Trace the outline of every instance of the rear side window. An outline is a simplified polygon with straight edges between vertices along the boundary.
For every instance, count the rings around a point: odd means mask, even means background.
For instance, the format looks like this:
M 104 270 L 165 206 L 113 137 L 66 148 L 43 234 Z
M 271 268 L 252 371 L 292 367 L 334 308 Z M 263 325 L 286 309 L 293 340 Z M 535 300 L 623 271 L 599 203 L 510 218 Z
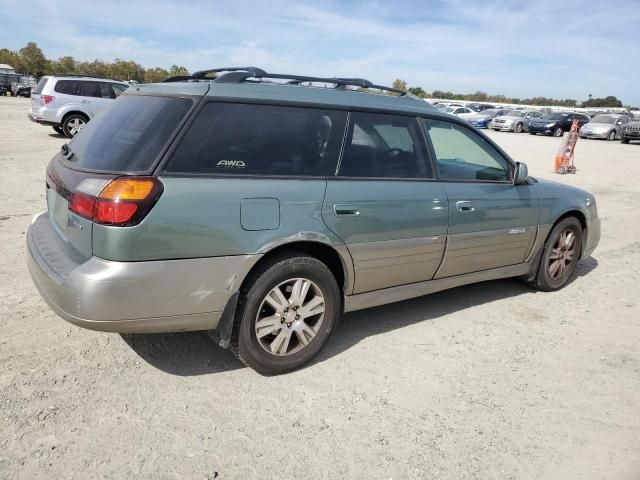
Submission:
M 70 95 L 81 96 L 82 94 L 81 82 L 74 80 L 58 80 L 54 88 L 54 91 L 63 94 Z
M 41 93 L 50 77 L 42 77 L 39 81 L 35 88 L 31 92 L 37 94 L 41 94 Z
M 432 120 L 424 120 L 434 151 L 441 180 L 448 181 L 508 181 L 510 177 L 510 163 L 478 134 L 471 130 L 451 123 Z
M 158 155 L 189 110 L 193 103 L 191 99 L 134 95 L 123 95 L 113 103 L 113 106 L 95 117 L 70 143 L 69 147 L 73 155 L 70 160 L 79 167 L 94 170 L 101 170 L 123 172 L 143 172 L 150 169 Z
M 169 172 L 192 173 L 315 176 L 326 176 L 334 173 L 340 146 L 343 137 L 346 118 L 345 112 L 306 108 L 208 102 L 202 109 L 179 144 L 165 168 Z
M 432 178 L 432 172 L 426 156 L 426 152 L 418 122 L 414 117 L 354 112 L 351 116 L 351 121 L 338 176 L 347 177 L 393 178 Z

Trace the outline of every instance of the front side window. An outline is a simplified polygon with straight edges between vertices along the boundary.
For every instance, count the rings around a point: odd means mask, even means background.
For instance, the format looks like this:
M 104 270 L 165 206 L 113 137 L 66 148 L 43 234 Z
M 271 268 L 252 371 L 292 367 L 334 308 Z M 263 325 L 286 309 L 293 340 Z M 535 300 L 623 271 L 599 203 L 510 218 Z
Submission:
M 510 181 L 511 164 L 479 135 L 471 130 L 457 125 L 435 120 L 423 120 L 433 147 L 441 180 L 446 181 Z
M 165 167 L 168 172 L 222 174 L 325 176 L 334 174 L 346 121 L 346 112 L 294 107 L 209 102 L 202 108 Z
M 432 172 L 425 153 L 426 152 L 417 120 L 412 117 L 393 115 L 353 112 L 351 116 L 351 121 L 339 170 L 339 176 L 346 177 L 393 178 L 432 178 Z

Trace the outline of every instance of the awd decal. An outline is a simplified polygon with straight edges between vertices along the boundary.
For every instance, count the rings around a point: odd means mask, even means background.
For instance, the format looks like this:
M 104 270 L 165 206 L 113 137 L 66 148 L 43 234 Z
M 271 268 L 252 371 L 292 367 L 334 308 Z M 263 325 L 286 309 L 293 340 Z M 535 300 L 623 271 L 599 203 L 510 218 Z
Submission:
M 508 234 L 512 235 L 525 233 L 526 231 L 527 230 L 523 227 L 518 227 L 520 228 L 513 228 L 508 231 Z
M 219 167 L 244 168 L 246 167 L 246 166 L 244 161 L 238 160 L 222 160 L 218 162 L 216 166 Z

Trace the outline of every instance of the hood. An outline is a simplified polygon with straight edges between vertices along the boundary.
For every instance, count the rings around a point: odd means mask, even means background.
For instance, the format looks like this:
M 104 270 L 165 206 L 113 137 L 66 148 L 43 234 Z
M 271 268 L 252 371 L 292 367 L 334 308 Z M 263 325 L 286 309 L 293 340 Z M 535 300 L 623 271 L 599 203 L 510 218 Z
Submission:
M 562 120 L 541 119 L 540 118 L 536 119 L 533 119 L 529 122 L 532 124 L 539 124 L 543 125 L 550 124 L 556 124 L 561 122 Z
M 512 121 L 525 120 L 525 118 L 523 117 L 514 116 L 510 116 L 502 115 L 504 116 L 496 117 L 495 117 L 496 119 Z
M 493 116 L 489 115 L 483 115 L 480 111 L 479 113 L 473 114 L 466 117 L 469 121 L 487 120 L 493 118 Z

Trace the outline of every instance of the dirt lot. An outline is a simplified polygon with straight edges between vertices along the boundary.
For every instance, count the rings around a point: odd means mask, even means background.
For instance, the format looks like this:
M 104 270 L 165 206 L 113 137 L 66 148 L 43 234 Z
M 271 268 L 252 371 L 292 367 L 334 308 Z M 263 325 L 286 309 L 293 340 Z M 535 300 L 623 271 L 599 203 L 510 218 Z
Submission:
M 44 208 L 44 173 L 47 162 L 65 140 L 50 129 L 27 121 L 28 100 L 0 97 L 0 478 L 267 478 L 640 479 L 640 174 L 640 145 L 622 145 L 618 142 L 580 141 L 577 147 L 577 175 L 557 177 L 550 172 L 560 139 L 494 132 L 490 135 L 517 159 L 528 163 L 531 174 L 585 187 L 596 194 L 604 234 L 594 257 L 581 262 L 576 280 L 561 292 L 542 295 L 513 280 L 483 283 L 345 316 L 324 352 L 311 366 L 292 374 L 268 379 L 252 372 L 200 333 L 124 336 L 81 330 L 56 317 L 39 297 L 26 269 L 24 235 L 32 215 Z

